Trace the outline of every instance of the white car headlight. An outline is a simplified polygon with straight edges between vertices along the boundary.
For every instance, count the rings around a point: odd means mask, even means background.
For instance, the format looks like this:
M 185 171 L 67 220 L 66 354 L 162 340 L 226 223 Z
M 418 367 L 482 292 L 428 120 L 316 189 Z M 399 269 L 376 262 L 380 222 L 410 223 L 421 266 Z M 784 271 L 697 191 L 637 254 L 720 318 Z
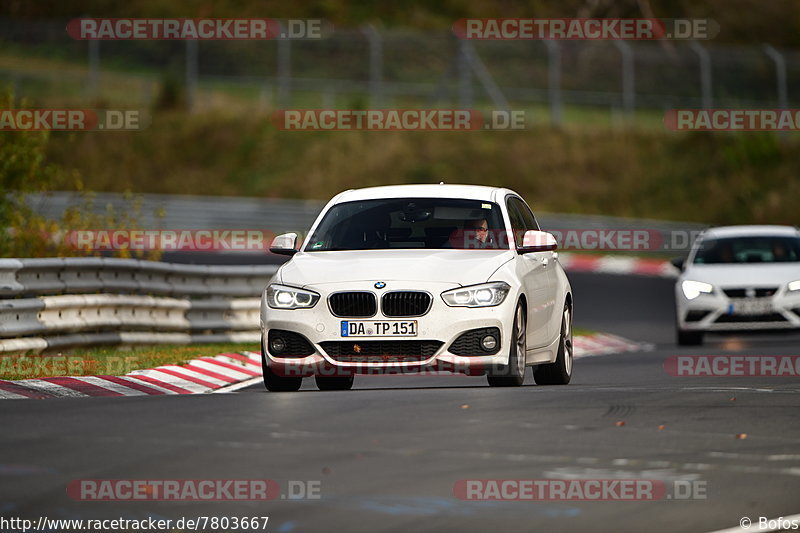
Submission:
M 269 307 L 276 309 L 292 309 L 313 308 L 320 299 L 320 295 L 312 291 L 302 289 L 278 284 L 270 284 L 266 290 L 266 300 Z
M 488 283 L 454 289 L 444 292 L 440 295 L 447 305 L 453 307 L 486 307 L 499 305 L 504 301 L 511 287 L 506 282 L 492 282 Z
M 692 300 L 698 297 L 702 293 L 709 294 L 713 292 L 713 286 L 710 284 L 698 281 L 688 280 L 684 280 L 681 285 L 682 290 L 685 296 L 688 300 Z
M 793 291 L 800 291 L 800 280 L 795 280 L 797 281 L 793 281 L 788 284 L 788 289 L 790 292 Z

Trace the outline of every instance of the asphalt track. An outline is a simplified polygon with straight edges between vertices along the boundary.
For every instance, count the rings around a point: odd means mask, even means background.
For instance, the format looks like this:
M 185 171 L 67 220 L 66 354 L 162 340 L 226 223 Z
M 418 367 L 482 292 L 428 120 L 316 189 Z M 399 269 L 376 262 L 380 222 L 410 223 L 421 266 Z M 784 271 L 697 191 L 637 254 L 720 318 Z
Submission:
M 233 393 L 191 396 L 0 401 L 0 512 L 3 516 L 93 519 L 123 517 L 269 516 L 268 532 L 318 531 L 712 531 L 737 525 L 741 517 L 778 517 L 800 513 L 800 380 L 793 378 L 681 378 L 668 376 L 662 365 L 673 354 L 798 354 L 798 335 L 712 338 L 701 348 L 677 348 L 672 341 L 672 280 L 595 274 L 572 274 L 577 326 L 603 330 L 656 344 L 652 351 L 577 359 L 572 384 L 561 387 L 537 387 L 529 375 L 523 388 L 490 389 L 483 378 L 447 377 L 361 377 L 350 392 L 319 392 L 310 381 L 297 393 L 269 394 L 257 385 Z M 77 502 L 66 496 L 65 486 L 74 479 L 257 479 L 275 479 L 285 490 L 292 479 L 320 481 L 320 500 L 277 499 L 269 502 Z M 462 501 L 452 495 L 455 482 L 466 479 L 567 479 L 571 478 L 657 479 L 665 482 L 671 497 L 655 501 Z M 706 489 L 705 499 L 679 500 L 672 490 L 674 480 L 695 482 Z

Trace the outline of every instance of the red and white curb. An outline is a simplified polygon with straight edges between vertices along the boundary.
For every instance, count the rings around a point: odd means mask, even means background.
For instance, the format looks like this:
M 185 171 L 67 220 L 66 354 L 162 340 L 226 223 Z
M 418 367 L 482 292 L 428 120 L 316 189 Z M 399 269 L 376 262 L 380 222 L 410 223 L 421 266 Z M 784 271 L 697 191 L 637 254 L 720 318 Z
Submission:
M 559 262 L 565 270 L 577 272 L 591 272 L 613 274 L 623 274 L 670 278 L 678 277 L 678 271 L 670 262 L 659 259 L 653 259 L 607 255 L 587 255 L 581 254 L 559 253 Z
M 166 365 L 144 370 L 137 370 L 123 376 L 93 376 L 53 377 L 13 381 L 0 381 L 0 399 L 42 399 L 58 397 L 108 397 L 191 394 L 228 391 L 250 385 L 261 380 L 261 357 L 259 353 L 243 352 L 222 354 L 212 357 L 203 357 L 192 360 L 185 365 Z
M 654 344 L 638 342 L 614 335 L 605 333 L 597 333 L 592 335 L 580 336 L 575 336 L 573 340 L 573 357 L 576 358 L 636 351 L 649 351 L 654 348 Z
M 123 376 L 71 376 L 9 381 L 0 380 L 0 399 L 29 399 L 142 396 L 194 394 L 217 392 L 231 392 L 262 382 L 261 354 L 252 352 L 222 354 L 212 357 L 203 357 L 192 360 L 183 366 L 165 365 L 150 369 L 137 370 Z M 652 345 L 631 341 L 611 334 L 600 333 L 591 335 L 574 337 L 574 358 L 625 352 L 649 350 Z

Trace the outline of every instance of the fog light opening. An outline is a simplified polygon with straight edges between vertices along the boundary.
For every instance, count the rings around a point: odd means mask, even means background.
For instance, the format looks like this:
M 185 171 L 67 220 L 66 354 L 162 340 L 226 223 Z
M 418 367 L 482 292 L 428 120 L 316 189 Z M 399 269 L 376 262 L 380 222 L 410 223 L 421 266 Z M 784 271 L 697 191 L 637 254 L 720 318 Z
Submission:
M 494 336 L 490 335 L 485 335 L 481 340 L 481 345 L 482 349 L 488 352 L 495 350 L 497 346 L 497 340 Z
M 281 353 L 285 350 L 286 346 L 285 340 L 279 337 L 276 337 L 270 340 L 270 351 L 275 354 Z

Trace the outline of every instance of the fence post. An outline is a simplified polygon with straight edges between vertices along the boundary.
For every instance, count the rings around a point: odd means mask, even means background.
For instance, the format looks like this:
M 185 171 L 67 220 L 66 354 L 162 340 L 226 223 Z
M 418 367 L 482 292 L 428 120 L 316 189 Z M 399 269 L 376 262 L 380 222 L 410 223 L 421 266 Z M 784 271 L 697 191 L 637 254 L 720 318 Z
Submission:
M 712 106 L 712 80 L 711 59 L 707 49 L 694 40 L 690 44 L 691 49 L 697 54 L 700 62 L 701 80 L 702 107 L 709 110 Z
M 198 81 L 198 43 L 196 39 L 186 39 L 186 92 L 187 106 L 189 111 L 193 111 L 196 100 Z
M 18 74 L 14 73 L 12 80 L 12 104 L 15 108 L 17 106 L 21 98 L 20 94 L 21 88 L 20 78 Z
M 622 78 L 623 100 L 623 107 L 629 119 L 633 117 L 635 106 L 635 81 L 634 58 L 633 50 L 630 44 L 622 40 L 615 40 L 614 43 L 620 52 L 622 57 Z
M 99 40 L 95 39 L 90 39 L 88 42 L 88 68 L 87 91 L 89 98 L 94 99 L 98 97 L 99 83 Z
M 363 29 L 368 41 L 369 51 L 369 81 L 371 105 L 372 108 L 380 108 L 383 104 L 383 44 L 381 35 L 372 25 L 368 25 Z
M 291 48 L 290 39 L 285 32 L 285 29 L 281 23 L 281 35 L 278 39 L 277 77 L 278 77 L 278 107 L 285 109 L 290 106 L 291 96 Z
M 459 106 L 463 109 L 468 109 L 472 107 L 473 96 L 472 93 L 472 85 L 471 68 L 469 54 L 467 49 L 468 43 L 464 40 L 458 40 L 458 55 L 459 89 Z
M 763 47 L 764 52 L 772 59 L 775 64 L 778 101 L 779 108 L 784 109 L 788 109 L 788 88 L 786 66 L 785 57 L 775 48 L 768 44 L 764 44 Z
M 510 106 L 502 91 L 495 82 L 485 65 L 478 55 L 472 43 L 464 40 L 465 46 L 464 51 L 466 52 L 468 61 L 473 71 L 496 107 L 505 111 L 510 111 Z
M 555 41 L 551 39 L 544 39 L 544 43 L 547 49 L 548 57 L 548 89 L 551 126 L 558 128 L 562 123 L 561 73 L 561 50 L 559 44 Z

